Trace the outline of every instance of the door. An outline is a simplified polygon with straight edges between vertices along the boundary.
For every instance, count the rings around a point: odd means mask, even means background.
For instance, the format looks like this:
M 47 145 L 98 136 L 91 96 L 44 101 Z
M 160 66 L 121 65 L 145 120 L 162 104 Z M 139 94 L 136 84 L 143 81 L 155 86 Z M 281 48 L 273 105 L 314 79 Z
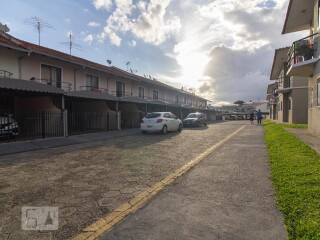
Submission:
M 124 97 L 125 95 L 125 84 L 122 82 L 117 81 L 116 84 L 116 96 L 119 97 Z

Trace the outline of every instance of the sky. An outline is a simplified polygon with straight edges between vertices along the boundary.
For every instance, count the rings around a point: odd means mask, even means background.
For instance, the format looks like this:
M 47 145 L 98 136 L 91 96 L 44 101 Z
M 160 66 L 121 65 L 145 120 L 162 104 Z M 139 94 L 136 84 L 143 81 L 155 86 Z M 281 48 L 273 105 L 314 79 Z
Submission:
M 5 24 L 10 28 L 9 34 L 26 41 L 38 44 L 38 34 L 36 28 L 27 20 L 35 17 L 39 18 L 44 25 L 40 35 L 41 45 L 64 52 L 69 53 L 68 41 L 71 33 L 74 45 L 71 54 L 80 57 L 109 66 L 107 60 L 112 60 L 111 65 L 134 73 L 143 76 L 149 76 L 174 87 L 187 89 L 211 101 L 211 105 L 218 105 L 224 103 L 232 103 L 238 100 L 249 101 L 261 101 L 266 99 L 267 85 L 273 82 L 269 80 L 275 49 L 290 46 L 292 42 L 305 36 L 307 33 L 296 33 L 281 35 L 282 29 L 289 0 L 104 0 L 9 0 L 0 0 L 0 23 Z

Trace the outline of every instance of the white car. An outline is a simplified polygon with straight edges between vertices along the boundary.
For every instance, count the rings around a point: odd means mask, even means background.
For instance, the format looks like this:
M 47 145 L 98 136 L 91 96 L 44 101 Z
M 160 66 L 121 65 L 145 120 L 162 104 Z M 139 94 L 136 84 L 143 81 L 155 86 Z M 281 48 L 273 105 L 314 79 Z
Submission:
M 170 112 L 154 112 L 150 113 L 146 113 L 148 114 L 141 120 L 141 123 L 140 128 L 142 133 L 153 132 L 161 132 L 165 134 L 169 131 L 181 131 L 182 129 L 182 121 L 176 116 Z

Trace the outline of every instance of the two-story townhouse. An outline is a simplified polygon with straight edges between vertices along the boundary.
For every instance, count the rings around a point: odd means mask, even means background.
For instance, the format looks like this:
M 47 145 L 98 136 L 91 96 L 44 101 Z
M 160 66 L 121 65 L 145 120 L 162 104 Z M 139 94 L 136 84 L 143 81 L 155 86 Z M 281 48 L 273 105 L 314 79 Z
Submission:
M 292 45 L 289 52 L 288 65 L 287 74 L 291 76 L 299 76 L 308 78 L 308 129 L 314 133 L 320 136 L 320 126 L 319 122 L 320 114 L 320 67 L 319 56 L 320 52 L 319 45 L 320 10 L 320 2 L 317 0 L 306 1 L 294 0 L 290 0 L 287 11 L 285 22 L 283 28 L 282 34 L 286 34 L 301 31 L 307 31 L 304 38 L 295 40 Z
M 277 114 L 273 114 L 273 116 L 277 116 L 277 120 L 280 122 L 295 123 L 299 123 L 306 124 L 308 121 L 308 78 L 304 77 L 295 76 L 291 76 L 287 75 L 287 62 L 289 50 L 291 48 L 287 47 L 285 48 L 277 49 L 275 50 L 274 59 L 270 76 L 270 80 L 276 81 L 274 86 L 275 88 L 272 99 L 277 103 L 276 110 L 277 108 Z
M 269 84 L 267 88 L 267 96 L 266 100 L 268 101 L 269 113 L 270 119 L 273 120 L 277 120 L 278 118 L 278 114 L 277 103 L 278 99 L 276 93 L 275 95 L 276 83 L 271 83 L 273 84 Z
M 171 111 L 183 118 L 188 112 L 200 110 L 206 111 L 207 100 L 190 93 L 177 89 L 160 82 L 129 73 L 120 69 L 99 64 L 51 49 L 33 44 L 13 37 L 1 31 L 0 36 L 0 103 L 2 109 L 7 109 L 13 113 L 18 113 L 21 109 L 43 111 L 52 110 L 63 113 L 67 116 L 56 117 L 64 120 L 64 126 L 57 128 L 69 129 L 69 134 L 76 134 L 85 132 L 115 129 L 122 127 L 138 127 L 142 115 L 150 111 Z M 179 101 L 181 97 L 193 99 L 188 107 L 181 106 Z M 193 102 L 201 103 L 191 110 Z M 214 116 L 214 111 L 206 113 Z M 183 110 L 187 113 L 182 114 Z

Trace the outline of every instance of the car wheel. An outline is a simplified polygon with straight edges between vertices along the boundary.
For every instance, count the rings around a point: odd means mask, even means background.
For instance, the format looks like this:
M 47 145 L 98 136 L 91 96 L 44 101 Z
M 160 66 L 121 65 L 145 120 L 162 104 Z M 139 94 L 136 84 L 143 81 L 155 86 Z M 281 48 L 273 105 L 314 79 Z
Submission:
M 207 126 L 207 122 L 204 122 L 204 126 Z
M 182 124 L 179 124 L 178 131 L 181 132 L 182 130 Z
M 167 134 L 167 127 L 168 126 L 164 125 L 161 132 L 164 134 Z
M 147 134 L 147 131 L 142 131 L 141 130 L 142 134 Z
M 200 122 L 197 122 L 196 127 L 200 127 Z

